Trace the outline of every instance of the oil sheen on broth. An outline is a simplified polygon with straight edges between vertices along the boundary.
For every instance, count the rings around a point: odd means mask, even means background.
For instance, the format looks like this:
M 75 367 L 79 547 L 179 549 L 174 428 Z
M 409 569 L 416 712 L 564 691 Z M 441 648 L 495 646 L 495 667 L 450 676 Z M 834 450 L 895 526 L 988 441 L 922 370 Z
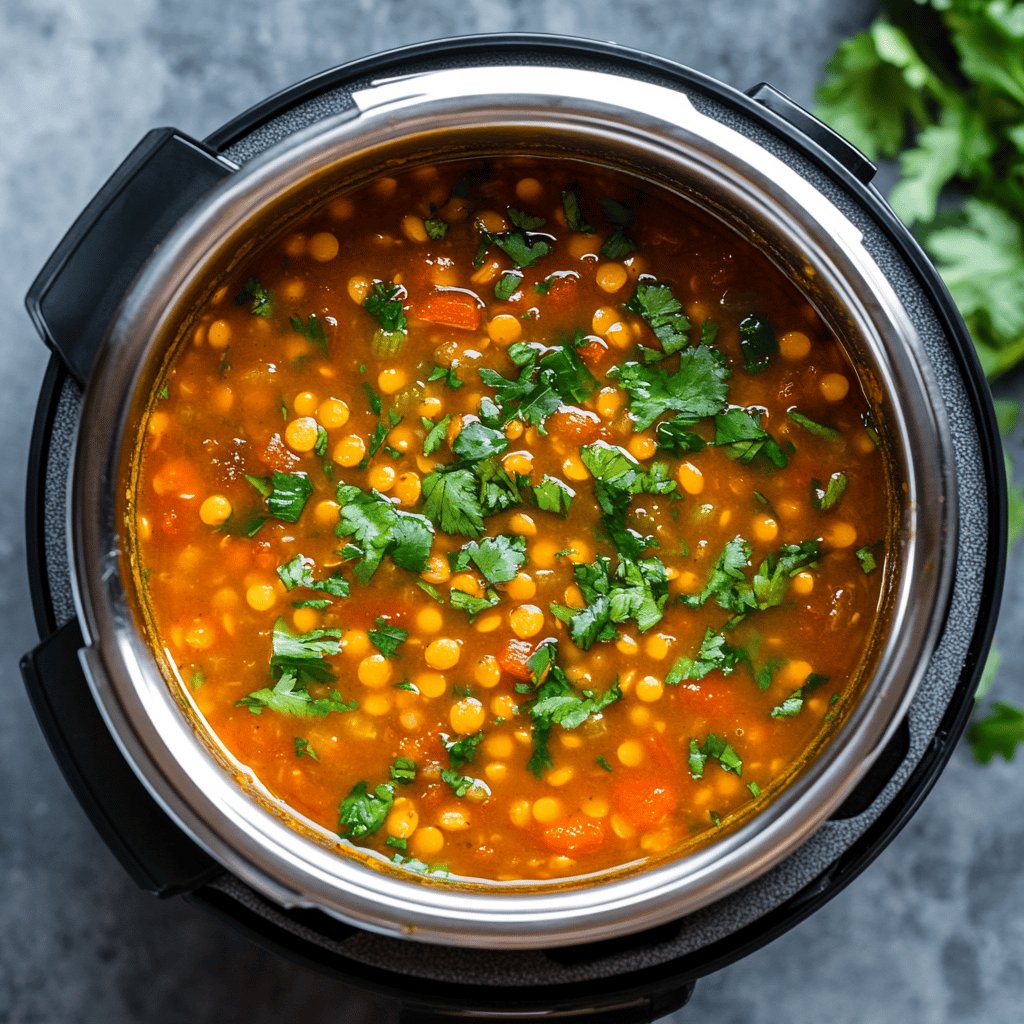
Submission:
M 129 524 L 152 643 L 218 738 L 283 803 L 353 846 L 433 878 L 556 880 L 660 859 L 707 842 L 766 803 L 856 698 L 864 651 L 875 629 L 894 514 L 889 472 L 860 382 L 841 346 L 798 290 L 745 240 L 684 200 L 623 175 L 565 161 L 515 158 L 423 166 L 334 198 L 266 246 L 202 309 L 156 391 L 142 434 Z

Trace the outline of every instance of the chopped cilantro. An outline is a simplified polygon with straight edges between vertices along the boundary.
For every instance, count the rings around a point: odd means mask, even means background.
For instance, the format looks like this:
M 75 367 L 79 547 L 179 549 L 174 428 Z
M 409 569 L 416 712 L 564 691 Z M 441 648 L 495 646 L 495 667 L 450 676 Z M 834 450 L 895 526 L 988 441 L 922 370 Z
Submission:
M 337 628 L 322 628 L 299 634 L 293 633 L 283 618 L 277 618 L 272 631 L 272 653 L 270 665 L 272 674 L 276 676 L 287 673 L 294 675 L 300 684 L 328 682 L 334 678 L 334 674 L 324 658 L 339 654 L 342 630 Z
M 828 677 L 820 674 L 810 673 L 802 686 L 789 695 L 781 704 L 772 708 L 769 715 L 773 718 L 782 718 L 795 716 L 803 710 L 805 696 L 828 681 Z
M 478 537 L 484 532 L 483 513 L 477 491 L 477 479 L 471 470 L 462 468 L 434 470 L 422 480 L 423 515 L 445 533 Z
M 605 771 L 609 773 L 613 772 L 613 767 L 603 755 L 598 755 L 595 762 Z
M 289 670 L 283 672 L 274 687 L 255 691 L 237 701 L 236 706 L 248 708 L 253 714 L 260 715 L 264 709 L 297 717 L 324 717 L 333 712 L 346 712 L 355 710 L 358 705 L 356 701 L 345 702 L 336 689 L 331 689 L 326 697 L 316 699 L 302 686 L 294 673 Z
M 403 301 L 405 291 L 403 287 L 392 282 L 387 284 L 379 280 L 375 280 L 362 305 L 377 321 L 381 329 L 386 332 L 405 332 L 407 328 L 407 320 L 404 310 Z
M 841 472 L 834 472 L 824 486 L 816 479 L 811 480 L 811 488 L 812 504 L 820 511 L 828 511 L 836 507 L 842 499 L 847 489 L 847 477 Z
M 442 735 L 442 742 L 449 756 L 450 763 L 453 768 L 458 769 L 473 761 L 478 748 L 484 737 L 482 730 L 475 733 L 463 736 L 454 741 Z
M 457 390 L 462 387 L 464 383 L 458 376 L 454 365 L 447 368 L 435 365 L 427 379 L 428 382 L 441 381 L 449 388 L 453 390 Z
M 515 293 L 522 283 L 522 276 L 521 272 L 511 271 L 506 271 L 498 281 L 494 289 L 495 297 L 500 301 L 508 301 Z
M 533 485 L 532 494 L 540 510 L 554 512 L 566 518 L 570 510 L 572 501 L 576 493 L 568 484 L 557 478 L 545 474 L 541 482 Z
M 629 362 L 608 371 L 630 395 L 630 409 L 638 432 L 648 429 L 660 415 L 674 411 L 693 421 L 712 416 L 722 411 L 726 403 L 728 368 L 718 350 L 703 345 L 680 351 L 678 369 L 671 373 L 657 367 Z
M 572 231 L 584 234 L 590 234 L 594 233 L 594 227 L 585 221 L 582 215 L 579 198 L 575 186 L 569 186 L 561 193 L 562 206 L 568 228 Z
M 401 568 L 417 573 L 422 571 L 430 554 L 433 540 L 433 527 L 425 516 L 402 511 L 377 491 L 365 492 L 356 486 L 340 483 L 336 495 L 339 506 L 339 523 L 335 530 L 339 537 L 351 536 L 354 542 L 349 545 L 349 554 L 361 557 L 354 570 L 361 583 L 366 583 L 374 574 L 386 553 Z
M 430 455 L 439 448 L 445 442 L 448 427 L 453 414 L 449 413 L 436 423 L 426 417 L 421 417 L 421 424 L 427 432 L 423 444 L 423 455 Z
M 867 545 L 857 549 L 855 553 L 864 575 L 868 575 L 877 569 L 877 563 L 874 552 L 875 548 L 879 546 L 882 542 L 876 542 L 875 544 Z
M 542 643 L 527 662 L 532 675 L 535 696 L 529 708 L 533 723 L 532 734 L 534 750 L 527 767 L 538 778 L 553 767 L 548 741 L 551 729 L 555 725 L 568 730 L 575 729 L 623 696 L 617 680 L 600 696 L 591 690 L 576 691 L 563 670 L 557 665 L 557 642 Z
M 307 739 L 302 737 L 294 737 L 294 750 L 296 758 L 308 757 L 319 762 L 319 757 L 315 750 Z
M 297 522 L 309 498 L 313 492 L 313 487 L 306 473 L 285 473 L 275 470 L 271 478 L 256 477 L 246 474 L 245 478 L 264 498 L 270 515 L 284 521 L 293 523 Z
M 664 564 L 657 558 L 634 560 L 621 556 L 615 569 L 612 573 L 610 558 L 600 555 L 591 563 L 582 563 L 574 566 L 574 576 L 587 604 L 583 609 L 575 609 L 555 604 L 551 605 L 552 614 L 569 626 L 570 637 L 578 647 L 587 651 L 595 642 L 613 640 L 618 635 L 615 626 L 631 619 L 635 621 L 640 632 L 646 632 L 660 621 L 667 598 L 668 579 Z
M 378 616 L 375 621 L 376 628 L 368 630 L 368 636 L 372 644 L 387 658 L 392 658 L 396 657 L 399 646 L 407 640 L 409 635 L 408 631 L 393 625 L 383 616 Z
M 394 802 L 394 786 L 389 783 L 380 783 L 371 793 L 364 780 L 355 784 L 349 794 L 342 801 L 339 808 L 339 834 L 344 838 L 361 838 L 374 832 L 383 825 Z
M 417 773 L 417 766 L 415 762 L 408 758 L 399 755 L 394 761 L 389 769 L 390 778 L 394 782 L 401 784 L 409 784 L 415 780 Z
M 324 592 L 336 597 L 347 597 L 349 593 L 349 584 L 342 574 L 340 568 L 321 580 L 314 579 L 312 571 L 315 566 L 314 560 L 299 553 L 287 562 L 277 568 L 277 574 L 288 591 L 301 587 Z
M 670 286 L 659 281 L 642 280 L 637 282 L 633 296 L 624 304 L 626 310 L 640 315 L 658 338 L 665 354 L 672 354 L 686 347 L 690 343 L 687 334 L 691 326 L 689 319 L 682 311 L 682 305 L 673 293 Z
M 987 715 L 973 722 L 967 735 L 975 758 L 982 763 L 987 763 L 997 754 L 1009 761 L 1013 759 L 1017 746 L 1024 743 L 1024 709 L 1002 702 L 996 702 L 991 705 Z
M 432 240 L 441 240 L 446 236 L 448 229 L 448 224 L 436 214 L 436 211 L 432 211 L 430 216 L 423 219 L 424 228 L 428 236 Z
M 552 251 L 550 241 L 531 233 L 532 229 L 526 229 L 518 226 L 506 232 L 489 232 L 479 220 L 476 226 L 481 239 L 474 261 L 474 266 L 481 266 L 488 250 L 493 245 L 506 255 L 517 268 L 528 268 Z M 509 210 L 511 220 L 513 210 Z
M 606 260 L 622 260 L 638 248 L 635 243 L 626 233 L 633 221 L 633 214 L 625 205 L 613 199 L 605 197 L 602 201 L 602 207 L 606 219 L 613 228 L 612 232 L 605 240 L 600 249 L 600 253 Z
M 266 318 L 272 314 L 272 301 L 270 293 L 256 278 L 250 277 L 245 283 L 235 299 L 235 303 L 240 306 L 249 305 L 249 312 L 253 315 Z
M 697 654 L 692 658 L 683 655 L 674 664 L 664 680 L 667 685 L 674 686 L 685 680 L 701 680 L 713 671 L 718 670 L 728 677 L 740 663 L 751 664 L 750 654 L 745 649 L 730 645 L 723 634 L 708 627 Z
M 525 561 L 526 555 L 526 539 L 521 536 L 500 534 L 467 543 L 455 556 L 452 567 L 455 571 L 463 571 L 473 563 L 489 583 L 493 584 L 510 582 L 514 578 Z
M 696 739 L 690 738 L 688 765 L 692 779 L 702 779 L 706 763 L 709 758 L 716 760 L 725 771 L 733 773 L 740 777 L 742 773 L 742 761 L 733 749 L 724 739 L 713 733 L 709 733 L 702 744 L 698 744 Z
M 841 438 L 841 432 L 833 427 L 814 421 L 794 408 L 787 410 L 789 418 L 813 435 L 826 440 L 834 441 Z
M 456 457 L 464 461 L 474 461 L 503 454 L 509 448 L 509 442 L 503 431 L 489 427 L 478 421 L 473 421 L 466 424 L 459 432 L 452 445 L 452 450 Z
M 450 592 L 450 603 L 452 607 L 467 612 L 471 624 L 480 612 L 497 605 L 500 601 L 499 595 L 492 590 L 488 589 L 483 597 L 478 597 L 455 588 Z
M 443 768 L 440 773 L 441 780 L 450 786 L 455 797 L 462 799 L 471 789 L 482 788 L 489 793 L 489 790 L 481 780 L 461 775 L 458 771 L 452 768 Z
M 779 350 L 778 343 L 774 330 L 767 319 L 757 314 L 749 314 L 739 324 L 741 354 L 747 373 L 756 374 L 767 368 L 773 356 L 777 355 Z
M 756 411 L 752 412 L 739 408 L 732 408 L 714 417 L 715 429 L 714 445 L 723 447 L 728 456 L 743 464 L 749 464 L 757 457 L 777 468 L 786 468 L 789 460 L 786 452 L 760 425 L 760 414 Z
M 307 320 L 303 321 L 301 317 L 294 315 L 289 318 L 289 322 L 294 331 L 317 346 L 326 354 L 328 347 L 328 343 L 323 321 L 317 314 L 310 314 Z

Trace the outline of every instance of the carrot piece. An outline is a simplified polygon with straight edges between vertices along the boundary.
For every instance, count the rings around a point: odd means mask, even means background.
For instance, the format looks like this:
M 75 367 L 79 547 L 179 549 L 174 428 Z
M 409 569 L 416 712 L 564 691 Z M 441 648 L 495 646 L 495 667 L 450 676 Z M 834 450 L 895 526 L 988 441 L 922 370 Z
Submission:
M 612 798 L 615 808 L 629 823 L 638 828 L 649 828 L 657 825 L 678 806 L 678 797 L 674 786 L 661 775 L 648 772 L 632 772 L 619 780 L 613 788 Z
M 542 842 L 555 853 L 571 856 L 578 856 L 593 853 L 603 845 L 606 837 L 606 828 L 604 820 L 590 818 L 583 815 L 576 815 L 566 822 L 545 828 L 541 835 Z
M 570 443 L 575 447 L 593 443 L 603 432 L 603 426 L 599 417 L 593 413 L 573 407 L 564 407 L 550 415 L 544 424 L 549 434 L 556 440 Z
M 468 293 L 455 291 L 432 292 L 415 311 L 419 318 L 435 324 L 466 330 L 478 330 L 481 320 L 481 310 L 477 299 Z
M 505 646 L 497 655 L 497 659 L 502 669 L 514 678 L 523 681 L 529 681 L 533 678 L 528 662 L 534 651 L 534 646 L 528 641 L 514 638 L 508 640 Z
M 289 449 L 279 433 L 273 433 L 262 450 L 257 455 L 261 462 L 273 470 L 281 472 L 290 472 L 300 464 L 301 459 Z

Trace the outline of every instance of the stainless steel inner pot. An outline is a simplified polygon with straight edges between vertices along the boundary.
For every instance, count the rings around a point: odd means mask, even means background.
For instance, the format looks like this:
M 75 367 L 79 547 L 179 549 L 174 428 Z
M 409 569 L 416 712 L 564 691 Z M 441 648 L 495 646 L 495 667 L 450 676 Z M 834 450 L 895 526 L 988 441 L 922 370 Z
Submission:
M 374 932 L 446 944 L 510 949 L 574 945 L 647 929 L 704 907 L 765 873 L 811 836 L 856 784 L 903 717 L 933 651 L 949 601 L 957 534 L 957 507 L 949 429 L 927 358 L 904 308 L 848 219 L 827 199 L 765 148 L 698 112 L 683 93 L 606 73 L 559 68 L 492 67 L 424 72 L 373 83 L 354 94 L 354 109 L 289 137 L 224 180 L 163 242 L 131 288 L 99 353 L 84 399 L 71 483 L 70 523 L 76 607 L 86 640 L 81 659 L 98 705 L 126 760 L 172 819 L 233 874 L 281 907 L 311 906 Z M 141 632 L 125 525 L 137 431 L 153 387 L 191 313 L 229 272 L 282 224 L 341 188 L 418 160 L 517 152 L 571 156 L 646 177 L 695 200 L 755 242 L 794 280 L 843 339 L 878 410 L 903 489 L 899 547 L 885 600 L 888 628 L 869 655 L 870 673 L 857 706 L 812 763 L 766 809 L 706 848 L 652 868 L 583 886 L 457 886 L 388 873 L 338 854 L 293 825 L 268 793 L 259 801 L 240 785 L 216 739 L 196 733 L 185 694 L 168 685 Z

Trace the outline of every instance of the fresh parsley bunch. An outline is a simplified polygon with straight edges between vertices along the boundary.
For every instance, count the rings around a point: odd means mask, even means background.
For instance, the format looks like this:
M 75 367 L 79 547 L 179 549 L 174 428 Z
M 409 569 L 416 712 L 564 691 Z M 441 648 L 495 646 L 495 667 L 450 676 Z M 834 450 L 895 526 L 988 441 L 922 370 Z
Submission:
M 872 158 L 897 158 L 901 176 L 889 195 L 894 211 L 910 226 L 934 262 L 965 319 L 986 375 L 993 378 L 1024 363 L 1024 4 L 1018 0 L 886 0 L 886 14 L 842 44 L 828 66 L 818 94 L 817 114 Z M 987 717 L 975 721 L 969 736 L 976 756 L 986 762 L 997 752 L 1009 759 L 1024 738 L 1024 710 L 996 703 Z M 1024 532 L 1024 491 L 1010 487 L 1010 545 Z M 1003 432 L 1013 429 L 1019 414 L 1019 403 L 1003 401 L 996 404 Z M 998 669 L 998 658 L 994 651 L 978 694 L 980 698 Z

